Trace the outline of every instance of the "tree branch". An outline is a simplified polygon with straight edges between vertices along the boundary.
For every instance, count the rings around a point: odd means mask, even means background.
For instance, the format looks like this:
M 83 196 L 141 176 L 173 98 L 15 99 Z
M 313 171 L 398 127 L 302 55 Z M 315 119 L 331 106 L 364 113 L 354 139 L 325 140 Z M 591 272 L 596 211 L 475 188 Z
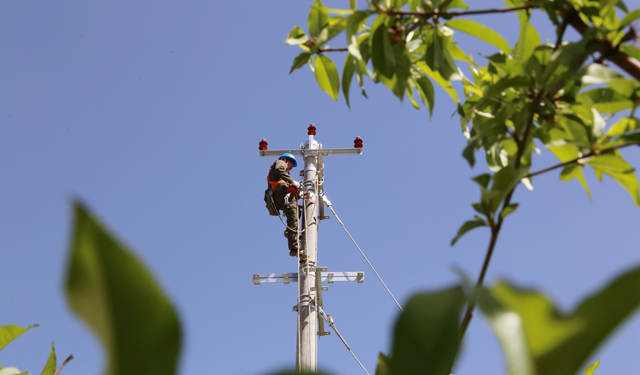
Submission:
M 578 163 L 582 160 L 591 157 L 595 155 L 599 155 L 611 152 L 615 150 L 627 147 L 633 145 L 637 145 L 637 143 L 631 143 L 623 145 L 620 146 L 612 147 L 602 150 L 597 153 L 593 152 L 589 152 L 589 153 L 585 155 L 566 162 L 554 165 L 531 173 L 525 176 L 524 178 L 528 178 L 548 172 L 571 164 Z
M 621 51 L 617 48 L 611 45 L 610 41 L 598 40 L 593 44 L 596 48 L 607 60 L 611 61 L 638 81 L 640 81 L 640 62 L 634 58 L 629 56 Z M 572 17 L 570 20 L 570 24 L 583 36 L 589 28 L 579 17 Z
M 326 52 L 343 52 L 348 51 L 348 48 L 320 48 L 317 53 L 320 54 Z
M 490 241 L 480 274 L 477 281 L 476 288 L 482 287 L 494 250 L 504 219 L 501 214 L 504 209 L 510 205 L 510 202 L 517 185 L 509 191 L 504 200 L 501 211 L 498 215 L 497 223 L 491 227 L 491 237 Z M 536 94 L 533 101 L 531 112 L 525 128 L 521 140 L 518 144 L 518 150 L 516 154 L 515 167 L 517 170 L 521 166 L 520 161 L 525 151 L 531 128 L 533 126 L 534 116 L 539 105 L 541 96 Z M 460 327 L 460 341 L 462 341 L 468 326 L 473 316 L 476 305 L 475 299 L 471 299 L 469 303 Z
M 70 355 L 56 370 L 53 375 L 58 375 L 60 372 L 64 367 L 67 363 L 73 359 L 74 359 L 74 356 L 72 355 Z

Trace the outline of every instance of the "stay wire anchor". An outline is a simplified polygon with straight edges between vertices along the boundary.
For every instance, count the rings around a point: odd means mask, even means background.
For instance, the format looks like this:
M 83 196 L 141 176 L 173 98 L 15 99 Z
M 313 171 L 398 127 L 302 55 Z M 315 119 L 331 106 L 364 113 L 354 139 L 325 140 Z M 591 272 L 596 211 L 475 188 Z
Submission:
M 403 313 L 404 311 L 401 306 L 384 282 L 371 263 L 365 255 L 354 239 L 346 228 L 345 226 L 338 216 L 333 208 L 331 201 L 327 198 L 326 193 L 323 192 L 322 195 L 323 200 L 329 208 L 340 224 L 348 235 L 363 257 L 385 288 L 399 308 Z
M 366 369 L 356 356 L 346 341 L 339 332 L 336 327 L 333 318 L 325 312 L 321 306 L 317 306 L 316 309 L 318 315 L 333 329 L 337 336 L 338 336 L 345 346 L 356 360 L 367 375 L 370 375 Z

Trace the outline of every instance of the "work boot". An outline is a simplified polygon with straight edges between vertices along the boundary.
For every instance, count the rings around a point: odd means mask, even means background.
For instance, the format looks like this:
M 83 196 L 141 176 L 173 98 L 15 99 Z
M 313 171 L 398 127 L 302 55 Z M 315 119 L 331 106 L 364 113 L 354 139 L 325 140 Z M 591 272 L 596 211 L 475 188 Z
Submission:
M 299 257 L 301 261 L 306 261 L 307 257 L 306 253 L 301 250 L 300 253 L 300 257 Z M 289 256 L 290 255 L 291 257 L 295 257 L 298 255 L 298 251 L 296 250 L 290 250 Z

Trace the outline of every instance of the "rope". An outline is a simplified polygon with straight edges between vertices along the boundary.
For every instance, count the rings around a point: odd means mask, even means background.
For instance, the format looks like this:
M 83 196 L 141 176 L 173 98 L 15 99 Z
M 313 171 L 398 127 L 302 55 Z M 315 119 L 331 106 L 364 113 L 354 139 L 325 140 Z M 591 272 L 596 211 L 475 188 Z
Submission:
M 326 321 L 343 343 L 367 375 L 370 375 L 366 369 L 356 356 L 349 346 L 346 341 L 339 332 L 335 326 L 335 323 L 332 317 L 325 313 L 321 306 L 317 306 L 317 311 L 320 316 Z
M 336 213 L 332 206 L 331 202 L 327 199 L 326 194 L 323 194 L 323 199 L 347 234 L 348 234 L 354 244 L 357 248 L 368 264 L 385 288 L 402 312 L 405 312 L 401 306 L 391 292 L 380 276 L 375 269 L 356 242 L 347 229 Z

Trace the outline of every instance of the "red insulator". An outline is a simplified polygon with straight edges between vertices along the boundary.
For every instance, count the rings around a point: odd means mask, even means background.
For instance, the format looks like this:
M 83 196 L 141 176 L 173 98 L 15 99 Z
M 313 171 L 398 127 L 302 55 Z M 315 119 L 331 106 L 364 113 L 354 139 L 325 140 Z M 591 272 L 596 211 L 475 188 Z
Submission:
M 267 144 L 266 139 L 262 139 L 259 144 L 259 150 L 267 150 L 268 148 L 267 149 L 268 143 Z
M 308 128 L 308 135 L 312 135 L 315 136 L 316 134 L 316 126 L 315 128 L 314 124 L 311 124 Z
M 356 139 L 354 141 L 354 148 L 363 148 L 363 142 L 361 138 L 360 137 L 356 137 Z

